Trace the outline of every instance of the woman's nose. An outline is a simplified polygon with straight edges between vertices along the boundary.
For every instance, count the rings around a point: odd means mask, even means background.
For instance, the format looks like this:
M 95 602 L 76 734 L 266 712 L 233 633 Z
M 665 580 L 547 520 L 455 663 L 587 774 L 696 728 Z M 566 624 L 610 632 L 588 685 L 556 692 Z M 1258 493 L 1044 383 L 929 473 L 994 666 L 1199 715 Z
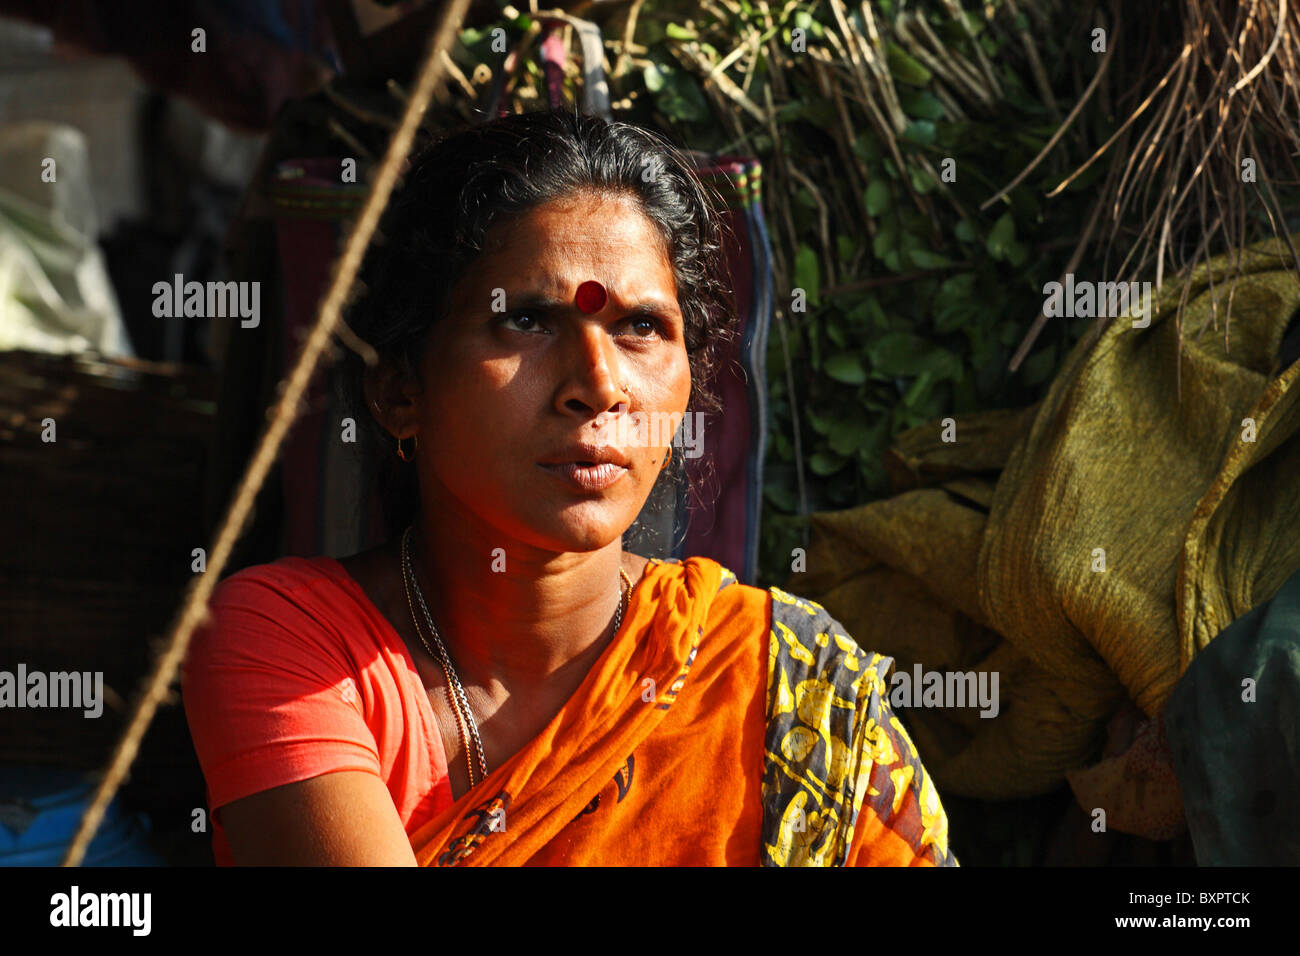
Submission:
M 575 337 L 575 347 L 566 358 L 566 364 L 570 370 L 558 397 L 561 406 L 587 414 L 597 414 L 615 409 L 618 404 L 627 402 L 628 398 L 620 377 L 621 367 L 617 348 L 611 336 L 600 325 L 584 323 Z

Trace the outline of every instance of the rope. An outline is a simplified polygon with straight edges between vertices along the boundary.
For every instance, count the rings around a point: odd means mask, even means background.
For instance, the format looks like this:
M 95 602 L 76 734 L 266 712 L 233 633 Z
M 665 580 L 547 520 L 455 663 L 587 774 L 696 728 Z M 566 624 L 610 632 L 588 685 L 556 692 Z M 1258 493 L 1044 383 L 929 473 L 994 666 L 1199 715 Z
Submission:
M 341 310 L 399 176 L 399 169 L 409 152 L 422 117 L 445 70 L 444 52 L 450 49 L 465 17 L 470 0 L 450 0 L 430 41 L 415 87 L 357 220 L 353 224 L 341 257 L 335 264 L 329 289 L 321 303 L 317 320 L 290 375 L 277 386 L 281 396 L 218 532 L 209 567 L 191 583 L 177 622 L 155 664 L 154 670 L 63 860 L 63 866 L 79 866 L 107 808 L 138 753 L 140 743 L 184 658 L 194 629 L 208 619 L 208 600 L 249 515 L 254 500 L 279 452 L 281 444 L 301 410 L 301 399 L 340 322 Z

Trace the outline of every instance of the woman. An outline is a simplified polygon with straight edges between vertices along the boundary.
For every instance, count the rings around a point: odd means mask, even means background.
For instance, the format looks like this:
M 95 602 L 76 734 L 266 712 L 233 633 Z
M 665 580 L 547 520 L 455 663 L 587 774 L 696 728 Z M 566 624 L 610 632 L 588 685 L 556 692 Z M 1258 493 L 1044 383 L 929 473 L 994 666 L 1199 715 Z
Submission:
M 414 158 L 362 271 L 363 293 L 349 313 L 351 326 L 382 358 L 368 370 L 352 356 L 346 369 L 358 421 L 381 437 L 389 542 L 344 560 L 288 558 L 231 575 L 216 591 L 212 623 L 196 636 L 184 672 L 184 705 L 207 783 L 219 864 L 953 864 L 942 806 L 913 746 L 885 701 L 891 660 L 860 650 L 823 608 L 779 590 L 748 587 L 713 560 L 658 561 L 625 552 L 621 542 L 671 458 L 671 430 L 625 428 L 629 420 L 670 421 L 715 405 L 699 386 L 730 323 L 716 208 L 681 152 L 636 127 L 556 111 L 505 117 L 444 140 Z

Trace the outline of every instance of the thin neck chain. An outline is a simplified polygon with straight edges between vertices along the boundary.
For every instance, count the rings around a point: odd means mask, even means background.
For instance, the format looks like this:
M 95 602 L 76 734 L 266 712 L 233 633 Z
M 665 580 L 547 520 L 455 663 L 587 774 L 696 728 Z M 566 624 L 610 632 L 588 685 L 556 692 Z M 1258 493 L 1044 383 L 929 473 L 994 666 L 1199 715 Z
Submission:
M 413 567 L 409 542 L 414 530 L 411 524 L 404 533 L 400 544 L 404 585 L 413 623 L 417 634 L 431 657 L 438 661 L 446 677 L 448 697 L 455 716 L 463 750 L 465 754 L 470 788 L 476 786 L 475 767 L 470 754 L 471 742 L 481 780 L 488 775 L 487 763 L 478 729 L 464 688 L 457 674 L 427 606 Z M 621 626 L 624 612 L 623 581 L 627 584 L 628 604 L 634 585 L 626 571 L 620 568 L 620 598 L 614 621 L 613 632 L 616 636 Z M 412 600 L 412 590 L 417 598 L 426 623 L 437 649 L 430 646 L 423 633 Z

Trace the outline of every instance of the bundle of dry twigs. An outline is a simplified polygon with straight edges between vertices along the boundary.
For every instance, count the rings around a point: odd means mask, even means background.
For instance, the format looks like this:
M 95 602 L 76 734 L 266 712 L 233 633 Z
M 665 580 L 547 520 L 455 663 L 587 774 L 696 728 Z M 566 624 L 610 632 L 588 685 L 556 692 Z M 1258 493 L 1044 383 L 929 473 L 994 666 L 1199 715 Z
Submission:
M 1128 117 L 1094 155 L 1048 194 L 1057 195 L 1089 166 L 1107 156 L 1111 165 L 1090 221 L 1080 239 L 1080 249 L 1094 240 L 1094 231 L 1101 225 L 1107 262 L 1116 253 L 1123 256 L 1115 272 L 1126 282 L 1154 272 L 1157 289 L 1168 274 L 1184 277 L 1215 254 L 1236 252 L 1271 233 L 1288 244 L 1297 270 L 1300 263 L 1277 187 L 1294 187 L 1298 181 L 1294 157 L 1300 149 L 1300 7 L 1296 0 L 1180 0 L 1112 8 L 1115 33 L 1127 33 L 1116 80 L 1125 87 L 1117 102 Z

